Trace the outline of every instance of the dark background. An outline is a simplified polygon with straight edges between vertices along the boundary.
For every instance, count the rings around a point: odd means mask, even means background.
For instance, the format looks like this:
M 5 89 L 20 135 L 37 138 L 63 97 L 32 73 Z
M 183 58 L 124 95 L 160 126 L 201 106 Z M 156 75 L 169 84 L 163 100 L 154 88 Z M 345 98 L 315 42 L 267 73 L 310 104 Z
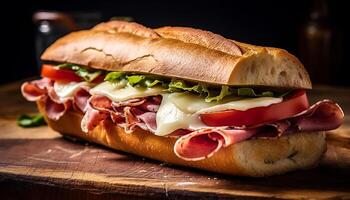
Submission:
M 0 83 L 9 82 L 38 74 L 37 69 L 38 63 L 35 56 L 35 38 L 38 28 L 31 18 L 34 12 L 42 10 L 52 10 L 68 12 L 92 12 L 101 16 L 95 21 L 105 21 L 114 16 L 131 16 L 137 22 L 150 27 L 158 27 L 166 25 L 177 26 L 189 26 L 208 30 L 239 41 L 259 45 L 279 47 L 287 50 L 300 58 L 309 72 L 314 83 L 350 86 L 350 79 L 348 78 L 349 62 L 346 58 L 349 52 L 348 24 L 348 9 L 345 1 L 329 1 L 325 0 L 305 1 L 263 1 L 259 0 L 241 1 L 127 1 L 86 1 L 82 0 L 70 1 L 60 0 L 62 1 L 27 1 L 23 2 L 15 1 L 2 5 L 1 18 L 3 22 L 2 31 L 3 38 L 2 59 L 2 76 Z M 307 31 L 311 25 L 316 28 L 316 38 L 310 38 Z

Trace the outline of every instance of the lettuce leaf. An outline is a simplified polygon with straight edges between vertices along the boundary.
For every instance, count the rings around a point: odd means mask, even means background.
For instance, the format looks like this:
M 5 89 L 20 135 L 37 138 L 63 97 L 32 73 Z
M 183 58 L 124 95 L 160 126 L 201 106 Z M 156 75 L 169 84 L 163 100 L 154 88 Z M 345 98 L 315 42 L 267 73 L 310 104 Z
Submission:
M 156 77 L 149 75 L 138 75 L 130 74 L 132 75 L 127 75 L 123 72 L 111 72 L 107 74 L 104 80 L 107 81 L 114 82 L 122 80 L 127 80 L 128 82 L 131 86 L 140 87 L 145 87 L 150 88 L 160 84 L 161 85 L 165 88 L 169 87 L 168 86 L 168 82 L 167 84 L 164 80 L 157 79 Z
M 109 73 L 105 76 L 104 81 L 108 81 L 113 82 L 121 79 L 125 77 L 125 74 L 122 72 L 111 72 Z
M 249 98 L 258 97 L 272 97 L 276 96 L 281 97 L 278 94 L 271 91 L 264 91 L 256 90 L 252 88 L 233 88 L 228 86 L 210 87 L 207 85 L 201 83 L 197 84 L 191 84 L 183 80 L 176 79 L 172 79 L 171 81 L 150 75 L 140 75 L 132 74 L 128 75 L 123 72 L 111 72 L 106 75 L 104 80 L 113 82 L 123 80 L 127 80 L 130 85 L 134 87 L 146 87 L 150 88 L 155 86 L 160 85 L 165 88 L 170 92 L 188 92 L 200 95 L 204 98 L 206 102 L 220 101 L 227 96 L 232 95 L 242 97 L 251 97 Z
M 90 82 L 97 78 L 98 76 L 102 74 L 102 71 L 98 71 L 90 72 L 87 70 L 83 68 L 81 68 L 75 72 L 78 76 L 82 77 L 85 81 Z
M 290 90 L 288 91 L 282 92 L 275 94 L 275 96 L 279 97 L 283 97 L 282 98 L 288 95 L 293 91 L 295 90 Z
M 102 71 L 98 70 L 90 71 L 92 70 L 87 70 L 87 69 L 77 65 L 73 64 L 65 63 L 66 64 L 62 64 L 58 65 L 59 68 L 64 69 L 69 69 L 75 71 L 76 74 L 80 77 L 84 79 L 85 81 L 90 82 L 97 78 L 98 76 L 102 74 Z
M 195 86 L 190 86 L 183 81 L 181 80 L 172 80 L 168 85 L 168 90 L 171 92 L 181 92 L 185 91 L 198 93 L 198 94 L 207 96 L 209 93 L 209 92 L 206 86 L 201 84 L 193 85 Z
M 259 93 L 257 93 L 254 89 L 250 88 L 238 88 L 237 90 L 236 88 L 237 94 L 238 96 L 251 97 L 273 97 L 274 95 L 274 93 L 270 91 L 266 91 Z
M 153 87 L 158 84 L 160 84 L 166 87 L 167 84 L 162 81 L 155 79 L 156 80 L 147 79 L 145 80 L 144 81 L 145 86 L 149 88 Z
M 137 84 L 138 84 L 145 79 L 145 76 L 143 75 L 130 75 L 132 76 L 127 76 L 128 83 L 132 86 L 136 85 Z
M 205 98 L 205 101 L 208 102 L 215 101 L 219 101 L 224 98 L 224 97 L 232 94 L 232 91 L 230 87 L 226 86 L 221 86 L 220 92 L 218 93 L 219 89 L 209 89 L 206 85 L 202 84 L 199 84 L 191 86 L 187 85 L 184 81 L 180 80 L 174 80 L 169 83 L 169 89 L 167 89 L 171 92 L 192 92 L 197 93 Z
M 24 114 L 23 114 L 19 116 L 17 120 L 17 124 L 22 127 L 34 127 L 39 126 L 47 124 L 46 123 L 44 119 L 43 115 L 39 114 L 31 116 Z
M 221 86 L 221 89 L 219 94 L 215 96 L 212 96 L 210 95 L 205 98 L 206 103 L 207 102 L 218 101 L 222 100 L 225 96 L 229 96 L 229 95 L 233 94 L 233 92 L 231 88 L 227 86 Z
M 208 86 L 201 84 L 194 85 L 190 86 L 187 84 L 182 80 L 174 80 L 169 83 L 168 88 L 169 92 L 190 92 L 199 94 L 204 97 L 206 102 L 219 101 L 223 99 L 223 98 L 227 96 L 232 95 L 243 97 L 272 97 L 276 95 L 271 91 L 264 91 L 259 93 L 255 90 L 251 88 L 232 88 L 228 86 L 221 86 L 221 88 L 209 88 Z

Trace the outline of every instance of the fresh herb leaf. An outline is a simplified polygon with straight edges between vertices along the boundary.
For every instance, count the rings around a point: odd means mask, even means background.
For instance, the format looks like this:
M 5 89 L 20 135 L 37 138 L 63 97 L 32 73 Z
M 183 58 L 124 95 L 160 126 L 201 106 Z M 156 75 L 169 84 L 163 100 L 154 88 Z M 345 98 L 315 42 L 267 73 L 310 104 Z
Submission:
M 40 114 L 34 115 L 32 116 L 24 114 L 22 115 L 20 115 L 17 120 L 17 124 L 22 127 L 34 127 L 39 126 L 47 124 L 46 123 L 43 116 Z

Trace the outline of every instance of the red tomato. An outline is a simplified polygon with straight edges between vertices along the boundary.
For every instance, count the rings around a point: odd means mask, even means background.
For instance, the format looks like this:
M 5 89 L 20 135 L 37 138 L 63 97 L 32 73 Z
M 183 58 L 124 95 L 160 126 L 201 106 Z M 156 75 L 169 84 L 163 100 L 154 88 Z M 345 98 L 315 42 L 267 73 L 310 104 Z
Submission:
M 92 79 L 92 83 L 100 83 L 104 81 L 105 76 L 106 75 L 102 74 L 100 75 L 93 80 Z
M 42 67 L 41 75 L 42 77 L 46 77 L 56 81 L 69 82 L 78 82 L 82 81 L 82 78 L 77 75 L 76 75 L 74 71 L 64 69 L 60 69 L 57 67 L 50 65 L 43 64 Z
M 258 107 L 249 109 L 245 111 L 233 110 L 229 110 L 211 113 L 205 113 L 200 115 L 201 120 L 208 126 L 240 126 L 247 125 L 245 126 L 257 125 L 263 123 L 276 121 L 288 118 L 296 114 L 305 110 L 309 107 L 308 99 L 304 90 L 297 90 L 290 95 L 285 98 L 282 102 L 265 107 Z

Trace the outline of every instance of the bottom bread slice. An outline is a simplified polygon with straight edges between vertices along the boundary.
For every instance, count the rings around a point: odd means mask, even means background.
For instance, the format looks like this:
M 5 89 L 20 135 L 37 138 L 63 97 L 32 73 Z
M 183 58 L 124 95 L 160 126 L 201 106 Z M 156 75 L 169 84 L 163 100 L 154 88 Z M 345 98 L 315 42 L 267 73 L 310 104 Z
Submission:
M 141 156 L 173 164 L 191 167 L 220 173 L 243 176 L 252 176 L 257 177 L 275 175 L 298 169 L 304 169 L 316 166 L 326 149 L 325 132 L 313 132 L 297 133 L 283 136 L 277 139 L 253 139 L 238 143 L 221 149 L 211 157 L 200 161 L 186 161 L 177 157 L 174 152 L 173 149 L 176 138 L 163 137 L 157 136 L 149 132 L 142 130 L 137 130 L 132 133 L 125 133 L 124 129 L 111 123 L 107 123 L 98 126 L 89 134 L 82 132 L 80 125 L 83 115 L 77 112 L 69 111 L 62 117 L 58 121 L 54 121 L 47 118 L 45 112 L 45 105 L 38 100 L 37 104 L 40 111 L 44 116 L 49 126 L 62 134 L 81 138 L 91 142 L 95 142 L 114 149 L 131 153 Z

